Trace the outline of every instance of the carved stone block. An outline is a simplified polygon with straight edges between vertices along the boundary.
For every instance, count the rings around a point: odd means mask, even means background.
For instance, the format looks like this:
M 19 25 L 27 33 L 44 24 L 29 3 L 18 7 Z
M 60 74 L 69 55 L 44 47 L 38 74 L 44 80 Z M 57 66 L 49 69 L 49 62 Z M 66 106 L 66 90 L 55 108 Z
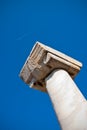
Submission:
M 78 72 L 79 72 L 81 67 L 82 67 L 82 64 L 78 61 L 64 54 L 49 47 L 39 42 L 36 42 L 36 43 L 33 48 L 23 67 L 20 73 L 20 77 L 22 78 L 25 83 L 26 83 L 31 87 L 38 89 L 42 91 L 46 91 L 45 80 L 45 79 L 53 70 L 57 69 L 61 69 L 65 70 L 69 73 L 72 78 L 74 78 Z

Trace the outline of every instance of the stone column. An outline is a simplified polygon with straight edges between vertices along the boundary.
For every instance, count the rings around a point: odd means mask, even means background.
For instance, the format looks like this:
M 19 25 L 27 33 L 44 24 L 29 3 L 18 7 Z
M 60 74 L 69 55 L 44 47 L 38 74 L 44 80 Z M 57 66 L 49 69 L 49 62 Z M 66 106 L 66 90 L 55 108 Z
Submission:
M 46 88 L 50 97 L 55 111 L 58 119 L 61 126 L 62 130 L 87 130 L 87 105 L 86 100 L 70 76 L 66 71 L 62 70 L 57 70 L 53 72 L 46 78 L 45 82 L 46 80 Z
M 57 116 L 62 129 L 63 130 L 87 130 L 87 104 L 86 100 L 72 79 L 74 79 L 77 74 L 80 70 L 82 66 L 82 63 L 62 53 L 39 42 L 36 42 L 32 50 L 23 67 L 20 73 L 20 76 L 25 83 L 27 84 L 32 88 L 34 88 L 44 92 L 48 92 L 49 95 L 51 99 Z

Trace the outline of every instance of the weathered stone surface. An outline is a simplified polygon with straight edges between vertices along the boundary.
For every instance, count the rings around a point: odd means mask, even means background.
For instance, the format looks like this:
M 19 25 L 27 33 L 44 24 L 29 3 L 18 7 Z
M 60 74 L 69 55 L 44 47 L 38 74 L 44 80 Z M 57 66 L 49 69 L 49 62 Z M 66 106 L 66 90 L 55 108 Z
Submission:
M 24 82 L 28 84 L 32 87 L 33 87 L 42 91 L 46 91 L 45 79 L 53 70 L 57 69 L 61 69 L 65 70 L 70 74 L 73 79 L 79 71 L 82 66 L 82 64 L 76 60 L 62 53 L 51 48 L 44 45 L 39 42 L 36 42 L 36 43 L 33 48 L 23 67 L 20 73 L 20 77 L 24 80 Z
M 79 89 L 70 76 L 66 71 L 62 70 L 55 70 L 45 79 L 46 85 L 47 90 L 53 105 L 55 112 L 60 124 L 61 128 L 61 130 L 87 130 L 87 102 L 85 98 L 82 94 Z

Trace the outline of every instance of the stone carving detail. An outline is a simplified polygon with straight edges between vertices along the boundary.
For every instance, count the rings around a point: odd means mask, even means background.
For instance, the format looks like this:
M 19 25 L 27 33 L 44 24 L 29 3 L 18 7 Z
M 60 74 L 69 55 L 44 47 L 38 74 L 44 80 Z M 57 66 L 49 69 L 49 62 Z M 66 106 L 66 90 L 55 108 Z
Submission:
M 45 79 L 53 70 L 57 69 L 61 69 L 65 70 L 69 73 L 72 78 L 74 78 L 79 71 L 82 66 L 82 64 L 76 60 L 64 54 L 49 47 L 44 45 L 39 42 L 36 42 L 36 43 L 33 48 L 31 52 L 29 57 L 27 59 L 20 73 L 20 77 L 24 80 L 24 82 L 28 84 L 32 87 L 33 87 L 42 91 L 46 91 L 45 80 Z

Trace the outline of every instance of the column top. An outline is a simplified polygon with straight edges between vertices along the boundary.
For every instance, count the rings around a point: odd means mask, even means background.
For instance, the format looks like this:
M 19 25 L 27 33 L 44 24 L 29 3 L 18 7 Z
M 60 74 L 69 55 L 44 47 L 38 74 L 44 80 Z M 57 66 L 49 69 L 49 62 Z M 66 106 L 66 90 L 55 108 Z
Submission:
M 23 80 L 25 83 L 29 84 L 30 87 L 33 87 L 42 91 L 46 91 L 45 80 L 45 79 L 53 70 L 57 69 L 61 69 L 65 70 L 69 73 L 72 78 L 74 78 L 80 70 L 81 66 L 82 68 L 82 63 L 62 53 L 54 49 L 43 44 L 39 42 L 36 42 L 33 48 L 24 65 L 22 69 L 21 68 L 20 76 Z

